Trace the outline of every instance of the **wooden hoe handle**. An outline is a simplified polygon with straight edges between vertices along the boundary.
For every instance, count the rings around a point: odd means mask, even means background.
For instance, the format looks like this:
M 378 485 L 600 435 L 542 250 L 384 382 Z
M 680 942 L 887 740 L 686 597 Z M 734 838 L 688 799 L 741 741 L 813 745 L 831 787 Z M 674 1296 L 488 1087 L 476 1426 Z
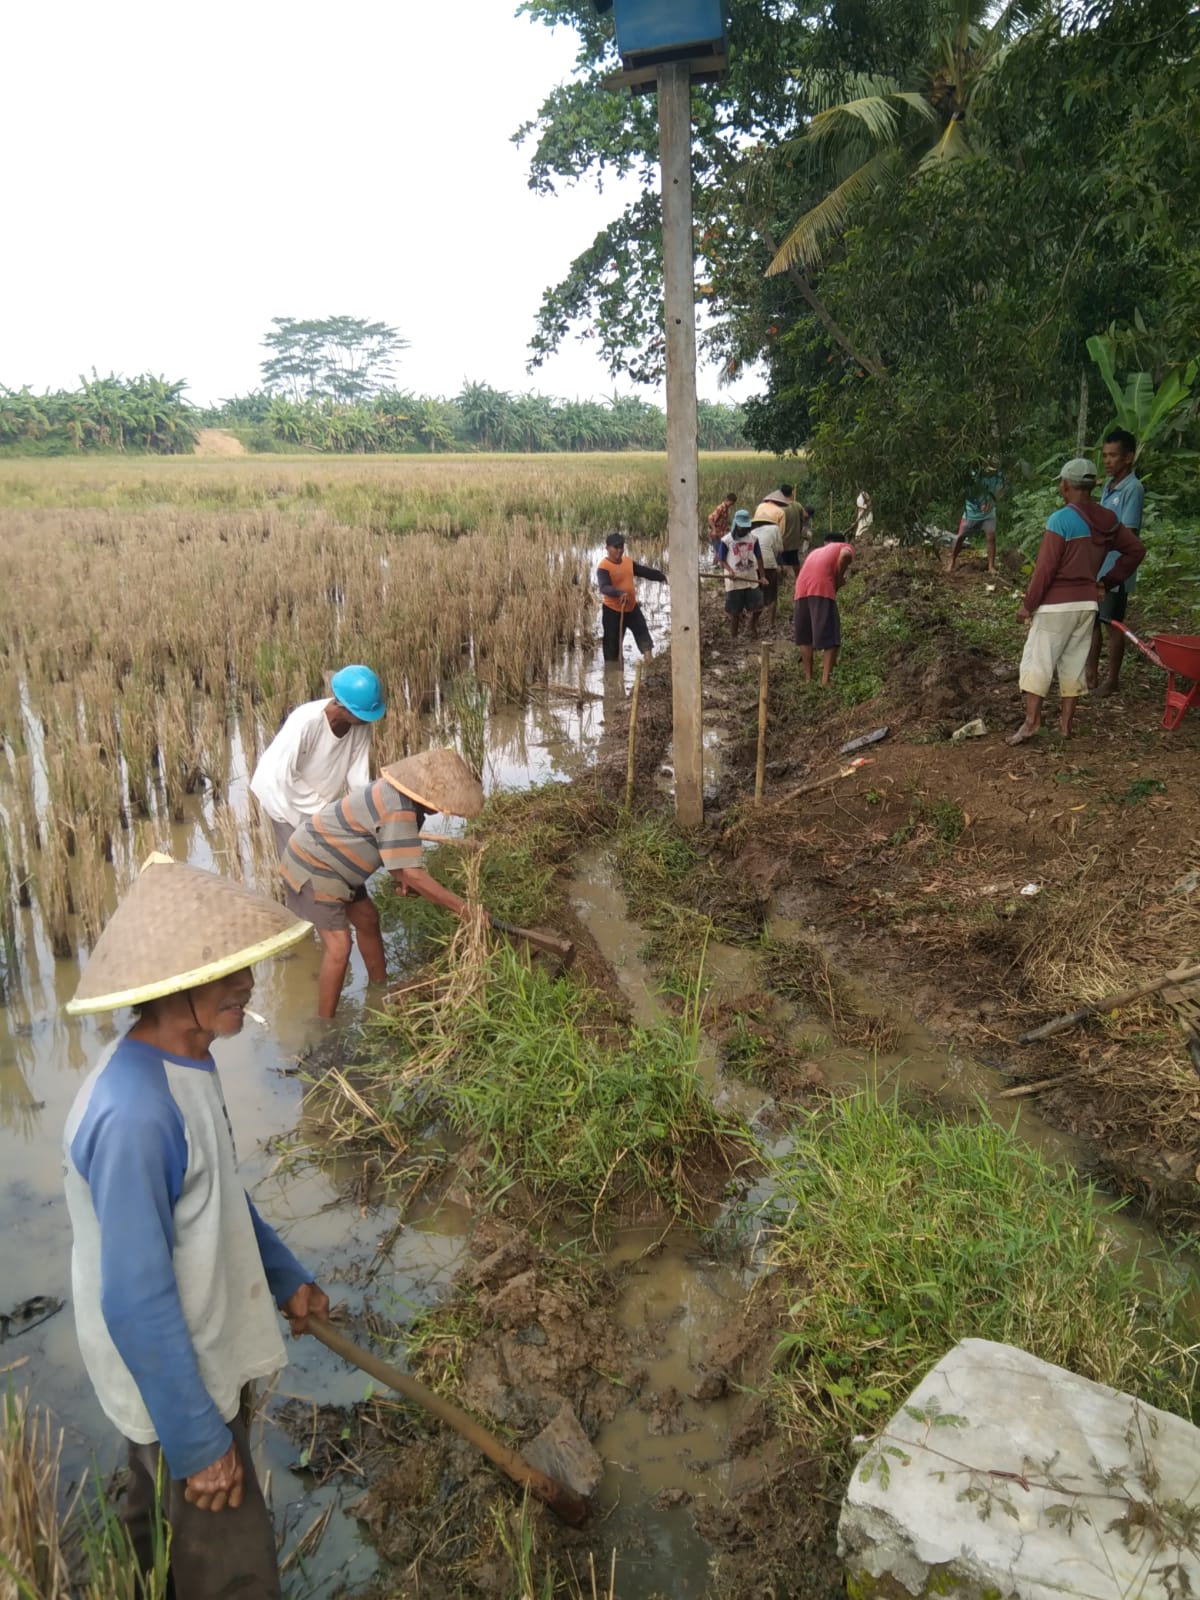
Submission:
M 307 1320 L 308 1331 L 334 1353 L 432 1414 L 457 1432 L 504 1471 L 510 1479 L 542 1501 L 563 1520 L 574 1527 L 586 1521 L 589 1509 L 587 1501 L 565 1485 L 528 1464 L 515 1452 L 486 1430 L 460 1407 L 436 1393 L 418 1380 L 359 1345 L 325 1320 L 310 1314 Z

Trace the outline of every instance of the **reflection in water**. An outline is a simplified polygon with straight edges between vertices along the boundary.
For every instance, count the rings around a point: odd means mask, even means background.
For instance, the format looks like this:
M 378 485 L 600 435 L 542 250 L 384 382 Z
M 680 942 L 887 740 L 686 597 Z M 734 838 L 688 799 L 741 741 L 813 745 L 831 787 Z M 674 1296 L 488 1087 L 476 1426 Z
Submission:
M 0 1061 L 0 1130 L 10 1131 L 23 1140 L 28 1142 L 37 1132 L 44 1103 L 35 1098 L 19 1066 L 13 1061 Z

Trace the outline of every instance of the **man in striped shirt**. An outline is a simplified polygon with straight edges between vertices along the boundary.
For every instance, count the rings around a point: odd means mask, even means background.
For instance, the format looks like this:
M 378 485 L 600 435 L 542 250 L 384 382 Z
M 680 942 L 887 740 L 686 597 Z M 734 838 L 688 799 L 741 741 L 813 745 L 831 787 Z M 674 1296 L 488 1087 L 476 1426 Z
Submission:
M 415 892 L 460 916 L 468 911 L 467 903 L 437 882 L 424 868 L 420 829 L 425 816 L 439 811 L 470 818 L 482 811 L 483 795 L 480 783 L 456 751 L 427 751 L 383 768 L 380 778 L 305 818 L 290 836 L 280 867 L 288 909 L 315 926 L 324 947 L 318 982 L 318 1016 L 334 1017 L 349 963 L 354 934 L 371 982 L 386 980 L 386 961 L 378 912 L 364 885 L 380 868 L 389 872 L 401 893 Z

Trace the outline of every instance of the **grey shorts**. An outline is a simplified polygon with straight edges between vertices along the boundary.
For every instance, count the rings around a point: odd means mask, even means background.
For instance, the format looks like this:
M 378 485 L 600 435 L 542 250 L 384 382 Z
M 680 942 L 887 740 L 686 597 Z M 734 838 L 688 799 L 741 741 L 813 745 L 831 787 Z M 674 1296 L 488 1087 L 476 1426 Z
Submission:
M 836 649 L 840 647 L 840 620 L 837 602 L 831 598 L 820 596 L 804 596 L 794 601 L 793 620 L 793 640 L 796 645 L 822 650 Z
M 725 595 L 725 613 L 731 617 L 745 612 L 750 613 L 761 611 L 764 605 L 764 590 L 757 586 L 754 587 L 727 591 Z
M 1122 585 L 1107 591 L 1099 604 L 1097 619 L 1101 624 L 1113 621 L 1124 621 L 1127 612 L 1128 592 Z
M 301 891 L 296 891 L 284 882 L 284 898 L 287 909 L 298 918 L 308 921 L 319 931 L 345 931 L 351 927 L 348 915 L 348 907 L 351 903 L 366 900 L 368 896 L 365 886 L 360 885 L 347 902 L 318 899 L 310 883 L 306 883 Z M 270 818 L 278 855 L 282 859 L 294 830 L 289 823 Z

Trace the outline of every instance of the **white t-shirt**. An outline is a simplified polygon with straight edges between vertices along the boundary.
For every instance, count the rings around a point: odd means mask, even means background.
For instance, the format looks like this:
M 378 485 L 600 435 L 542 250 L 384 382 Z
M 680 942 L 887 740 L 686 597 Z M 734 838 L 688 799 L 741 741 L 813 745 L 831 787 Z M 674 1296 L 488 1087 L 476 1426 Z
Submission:
M 778 568 L 778 553 L 781 547 L 782 535 L 781 528 L 773 523 L 763 523 L 752 530 L 758 542 L 763 565 L 767 571 Z
M 325 714 L 328 698 L 304 704 L 293 711 L 261 757 L 249 786 L 270 818 L 297 827 L 305 819 L 353 789 L 364 787 L 371 782 L 369 757 L 371 726 L 354 724 L 340 739 L 333 733 Z

